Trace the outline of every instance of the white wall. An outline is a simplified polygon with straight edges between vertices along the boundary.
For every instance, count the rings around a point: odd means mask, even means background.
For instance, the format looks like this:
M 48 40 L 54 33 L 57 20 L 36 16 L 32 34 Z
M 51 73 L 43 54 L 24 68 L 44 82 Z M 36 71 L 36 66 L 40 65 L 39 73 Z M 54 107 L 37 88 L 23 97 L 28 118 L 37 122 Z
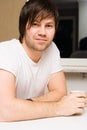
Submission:
M 85 2 L 79 2 L 79 39 L 83 38 L 83 37 L 87 36 L 87 1 Z
M 87 60 L 85 59 L 74 59 L 76 58 L 72 59 L 68 59 L 70 58 L 66 59 L 66 57 L 64 60 L 62 57 L 61 62 L 61 63 L 64 69 L 66 79 L 67 83 L 67 89 L 69 93 L 71 90 L 85 90 L 87 93 Z
M 72 91 L 73 90 L 82 90 L 87 92 L 87 74 L 81 73 L 75 73 L 71 72 L 73 73 L 65 73 L 67 84 L 67 88 L 68 92 Z

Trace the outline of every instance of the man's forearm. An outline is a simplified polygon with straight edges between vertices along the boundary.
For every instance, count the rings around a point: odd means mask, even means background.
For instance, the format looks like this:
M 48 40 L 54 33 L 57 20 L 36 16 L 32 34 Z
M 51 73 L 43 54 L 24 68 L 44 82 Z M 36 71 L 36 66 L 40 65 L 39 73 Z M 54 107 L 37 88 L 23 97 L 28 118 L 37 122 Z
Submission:
M 53 109 L 53 105 L 57 104 L 53 102 L 33 102 L 26 100 L 20 99 L 16 99 L 11 102 L 7 103 L 1 108 L 3 108 L 2 112 L 0 109 L 0 121 L 7 121 L 5 122 L 14 121 L 19 121 L 24 120 L 37 119 L 47 117 L 51 117 L 56 115 L 55 112 L 54 107 Z
M 75 114 L 82 114 L 84 111 L 86 101 L 86 97 L 87 97 L 85 93 L 81 94 L 83 93 L 80 93 L 76 94 L 70 94 L 66 96 L 63 97 L 59 102 L 53 101 L 30 101 L 22 99 L 13 98 L 11 99 L 7 99 L 0 103 L 1 107 L 0 108 L 0 121 L 18 121 L 27 120 L 36 119 L 52 117 L 59 116 L 69 116 Z
M 59 101 L 62 97 L 66 95 L 66 92 L 64 91 L 65 92 L 61 91 L 63 92 L 59 92 L 55 90 L 53 91 L 48 92 L 42 96 L 37 97 L 33 98 L 32 99 L 32 100 L 37 101 Z

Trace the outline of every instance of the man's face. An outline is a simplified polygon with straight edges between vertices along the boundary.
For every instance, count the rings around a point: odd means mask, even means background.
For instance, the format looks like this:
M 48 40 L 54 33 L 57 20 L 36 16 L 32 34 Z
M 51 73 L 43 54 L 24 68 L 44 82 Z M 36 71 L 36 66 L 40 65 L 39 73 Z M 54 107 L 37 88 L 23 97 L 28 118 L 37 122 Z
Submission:
M 36 51 L 44 51 L 51 43 L 54 37 L 55 33 L 55 23 L 54 18 L 48 18 L 44 19 L 40 21 L 36 20 L 31 27 L 30 25 L 29 27 L 29 22 L 26 26 L 26 32 L 24 38 L 24 42 L 30 50 L 31 49 L 32 49 Z

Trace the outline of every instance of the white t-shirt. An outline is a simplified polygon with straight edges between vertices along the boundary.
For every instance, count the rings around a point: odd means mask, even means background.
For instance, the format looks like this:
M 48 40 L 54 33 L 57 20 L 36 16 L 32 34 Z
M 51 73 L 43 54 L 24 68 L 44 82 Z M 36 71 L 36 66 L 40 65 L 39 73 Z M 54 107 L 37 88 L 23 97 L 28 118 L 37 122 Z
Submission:
M 38 63 L 33 62 L 28 56 L 25 51 L 18 39 L 13 39 L 8 41 L 2 42 L 0 44 L 0 68 L 8 71 L 14 74 L 16 78 L 16 96 L 19 98 L 23 98 L 25 99 L 34 97 L 43 95 L 46 87 L 47 87 L 48 82 L 51 74 L 62 70 L 62 66 L 60 64 L 60 54 L 58 49 L 54 43 L 52 41 L 52 43 L 44 52 L 42 56 L 42 57 Z

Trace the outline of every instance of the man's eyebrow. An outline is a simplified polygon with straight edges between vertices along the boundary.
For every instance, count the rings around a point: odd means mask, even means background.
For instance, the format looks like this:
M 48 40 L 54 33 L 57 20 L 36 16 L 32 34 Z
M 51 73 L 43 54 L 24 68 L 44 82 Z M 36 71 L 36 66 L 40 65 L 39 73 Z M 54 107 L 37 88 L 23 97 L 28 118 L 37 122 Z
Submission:
M 48 21 L 47 24 L 55 24 L 55 22 L 53 21 Z
M 53 24 L 54 24 L 54 22 L 48 22 L 46 23 Z

